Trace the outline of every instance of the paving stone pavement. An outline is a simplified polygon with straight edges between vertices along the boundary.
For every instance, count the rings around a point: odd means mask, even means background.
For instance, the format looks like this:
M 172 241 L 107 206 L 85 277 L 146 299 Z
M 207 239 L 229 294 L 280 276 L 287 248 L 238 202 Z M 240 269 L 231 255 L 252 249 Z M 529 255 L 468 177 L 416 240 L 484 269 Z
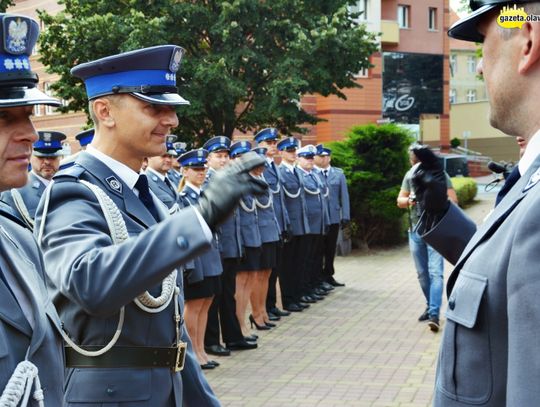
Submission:
M 233 352 L 229 357 L 214 357 L 222 366 L 204 373 L 224 406 L 307 406 L 418 407 L 431 405 L 437 356 L 441 332 L 434 335 L 425 324 L 417 321 L 425 306 L 410 253 L 406 245 L 394 249 L 377 251 L 367 254 L 354 253 L 347 257 L 336 257 L 336 280 L 346 282 L 346 287 L 336 289 L 323 301 L 302 312 L 281 319 L 277 328 L 259 333 L 259 350 Z M 494 194 L 479 194 L 478 202 L 466 211 L 479 223 L 487 214 L 494 203 Z M 451 272 L 451 265 L 445 264 L 445 278 Z M 444 330 L 444 315 L 441 322 Z

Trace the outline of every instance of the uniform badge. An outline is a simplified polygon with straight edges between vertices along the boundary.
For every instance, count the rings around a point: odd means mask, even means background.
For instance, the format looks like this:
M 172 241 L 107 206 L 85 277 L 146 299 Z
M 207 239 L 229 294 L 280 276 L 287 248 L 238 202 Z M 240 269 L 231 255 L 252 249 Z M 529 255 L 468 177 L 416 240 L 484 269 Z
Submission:
M 169 66 L 169 70 L 174 73 L 178 71 L 179 69 L 180 63 L 182 59 L 183 53 L 184 52 L 182 48 L 178 47 L 173 52 L 170 62 Z
M 523 188 L 523 192 L 525 192 L 527 191 L 536 185 L 540 180 L 540 169 L 538 169 L 529 179 L 524 189 Z
M 40 182 L 39 181 L 35 181 L 32 185 L 33 188 L 38 189 L 39 189 L 40 185 Z
M 120 181 L 113 176 L 110 176 L 105 180 L 110 187 L 114 190 L 120 193 L 122 193 L 122 185 Z
M 52 134 L 47 132 L 43 132 L 45 133 L 42 133 L 42 140 L 45 142 L 51 142 L 52 138 Z
M 153 181 L 155 182 L 159 181 L 158 180 L 157 176 L 153 175 L 152 178 Z
M 4 37 L 4 46 L 5 50 L 12 54 L 17 55 L 25 53 L 27 46 L 27 38 L 29 29 L 28 22 L 20 17 L 13 18 L 4 18 L 4 33 L 8 33 Z
M 196 199 L 197 198 L 197 194 L 193 192 L 190 194 L 191 198 Z

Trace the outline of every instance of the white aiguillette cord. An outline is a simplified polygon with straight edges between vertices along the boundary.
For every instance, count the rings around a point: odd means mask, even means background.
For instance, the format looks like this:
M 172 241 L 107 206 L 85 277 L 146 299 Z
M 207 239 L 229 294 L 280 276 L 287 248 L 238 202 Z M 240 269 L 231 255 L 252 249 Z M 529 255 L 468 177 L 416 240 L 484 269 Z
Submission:
M 125 223 L 119 209 L 105 192 L 97 186 L 84 180 L 79 180 L 79 182 L 89 188 L 95 195 L 102 210 L 109 228 L 111 237 L 113 244 L 120 244 L 129 237 Z M 139 308 L 148 313 L 158 313 L 166 308 L 174 297 L 175 302 L 178 302 L 179 290 L 176 285 L 177 271 L 175 268 L 163 281 L 161 295 L 156 298 L 151 295 L 147 291 L 134 299 L 134 302 Z M 96 351 L 89 351 L 82 348 L 73 342 L 71 338 L 62 330 L 62 335 L 67 344 L 80 354 L 89 357 L 94 357 L 99 356 L 107 352 L 115 345 L 119 338 L 123 327 L 125 314 L 125 306 L 120 309 L 119 321 L 114 335 L 110 342 L 102 348 Z M 45 222 L 50 199 L 50 193 L 53 183 L 47 189 L 44 203 L 42 219 L 38 236 L 38 243 L 41 245 Z M 179 311 L 175 307 L 175 319 L 178 324 L 181 319 L 179 315 Z

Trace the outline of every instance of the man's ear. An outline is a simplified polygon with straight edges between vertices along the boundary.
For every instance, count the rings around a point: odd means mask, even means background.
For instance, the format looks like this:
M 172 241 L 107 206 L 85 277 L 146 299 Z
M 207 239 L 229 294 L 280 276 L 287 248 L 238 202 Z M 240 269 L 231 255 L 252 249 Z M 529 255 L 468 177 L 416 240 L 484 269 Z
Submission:
M 540 56 L 540 24 L 536 23 L 526 22 L 522 27 L 517 35 L 520 36 L 521 40 L 520 59 L 518 65 L 518 72 L 521 74 L 526 74 L 539 62 Z
M 93 109 L 94 115 L 97 119 L 99 124 L 106 127 L 110 128 L 115 125 L 115 120 L 111 111 L 112 103 L 108 98 L 98 98 L 93 101 L 91 105 L 92 109 Z

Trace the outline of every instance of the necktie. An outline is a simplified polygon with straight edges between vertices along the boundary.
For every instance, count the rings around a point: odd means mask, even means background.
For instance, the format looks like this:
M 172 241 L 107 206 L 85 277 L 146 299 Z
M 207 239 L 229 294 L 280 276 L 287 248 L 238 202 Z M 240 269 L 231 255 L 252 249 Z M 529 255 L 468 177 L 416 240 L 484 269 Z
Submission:
M 323 170 L 324 177 L 327 178 L 328 176 L 328 170 Z
M 168 186 L 172 193 L 176 196 L 176 192 L 170 180 L 165 175 L 164 181 L 167 186 Z
M 148 184 L 148 180 L 145 174 L 140 174 L 135 186 L 139 193 L 139 199 L 149 211 L 156 221 L 159 221 L 159 218 L 156 206 L 155 205 L 151 196 Z
M 519 167 L 516 165 L 512 171 L 506 179 L 504 185 L 498 193 L 496 198 L 496 202 L 495 206 L 497 206 L 504 197 L 511 189 L 520 178 Z

